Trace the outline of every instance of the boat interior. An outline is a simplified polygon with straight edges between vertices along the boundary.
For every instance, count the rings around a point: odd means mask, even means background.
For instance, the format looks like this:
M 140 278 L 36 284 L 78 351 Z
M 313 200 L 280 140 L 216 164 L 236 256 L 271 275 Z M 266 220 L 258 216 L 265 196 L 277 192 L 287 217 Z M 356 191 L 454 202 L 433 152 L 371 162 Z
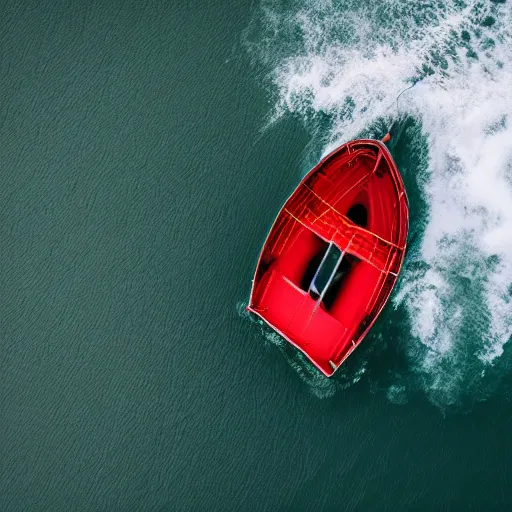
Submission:
M 328 162 L 318 171 L 305 180 L 286 204 L 269 236 L 256 277 L 258 284 L 254 297 L 254 304 L 264 319 L 306 353 L 327 375 L 333 372 L 333 361 L 340 361 L 370 321 L 369 315 L 387 277 L 391 247 L 386 240 L 396 240 L 400 235 L 396 218 L 396 209 L 400 198 L 386 162 L 375 153 L 363 151 L 358 156 L 343 154 L 333 162 Z M 340 172 L 343 166 L 347 166 L 348 172 Z

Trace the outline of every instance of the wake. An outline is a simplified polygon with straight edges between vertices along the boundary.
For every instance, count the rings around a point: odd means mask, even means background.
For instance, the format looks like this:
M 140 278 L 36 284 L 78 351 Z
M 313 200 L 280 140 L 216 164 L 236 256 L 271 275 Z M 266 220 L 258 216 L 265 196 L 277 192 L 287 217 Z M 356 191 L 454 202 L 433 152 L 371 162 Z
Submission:
M 505 349 L 512 336 L 512 37 L 512 8 L 502 1 L 480 2 L 430 2 L 428 7 L 419 7 L 416 0 L 336 3 L 320 0 L 297 2 L 284 9 L 263 1 L 243 39 L 252 57 L 266 69 L 276 97 L 270 123 L 294 112 L 322 142 L 324 154 L 343 142 L 362 135 L 383 135 L 379 129 L 394 122 L 400 132 L 391 149 L 404 176 L 411 204 L 410 246 L 400 280 L 392 296 L 393 313 L 387 306 L 384 320 L 373 329 L 371 339 L 381 335 L 406 362 L 393 370 L 395 377 L 386 383 L 390 399 L 401 404 L 419 390 L 442 407 L 469 399 L 485 399 L 499 383 L 497 368 L 508 366 Z M 400 97 L 400 112 L 396 112 L 396 95 L 415 84 Z M 370 356 L 363 353 L 359 358 L 359 369 Z

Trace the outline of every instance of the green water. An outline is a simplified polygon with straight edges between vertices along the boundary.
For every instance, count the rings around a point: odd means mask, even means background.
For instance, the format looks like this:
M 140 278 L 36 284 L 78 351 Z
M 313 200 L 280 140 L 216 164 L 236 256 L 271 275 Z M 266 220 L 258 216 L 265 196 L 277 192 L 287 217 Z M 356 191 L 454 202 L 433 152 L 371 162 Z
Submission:
M 331 382 L 322 378 L 291 349 L 243 313 L 259 249 L 278 209 L 304 173 L 325 149 L 333 122 L 329 113 L 305 123 L 302 110 L 268 125 L 277 92 L 267 74 L 273 65 L 255 57 L 246 40 L 262 41 L 258 3 L 229 1 L 192 4 L 173 2 L 3 2 L 0 24 L 0 209 L 1 215 L 0 300 L 0 511 L 135 510 L 509 510 L 512 505 L 510 465 L 510 409 L 506 346 L 500 363 L 484 368 L 491 380 L 475 381 L 482 368 L 462 374 L 454 395 L 430 393 L 440 375 L 418 370 L 417 355 L 428 349 L 412 335 L 416 321 L 403 303 L 386 308 L 367 344 Z M 422 187 L 427 172 L 428 146 L 419 121 L 412 116 L 401 120 L 391 149 L 405 177 L 411 203 L 411 247 L 402 281 L 422 271 L 420 244 L 432 207 Z M 448 376 L 454 368 L 443 361 L 439 370 Z M 367 124 L 379 136 L 382 126 Z

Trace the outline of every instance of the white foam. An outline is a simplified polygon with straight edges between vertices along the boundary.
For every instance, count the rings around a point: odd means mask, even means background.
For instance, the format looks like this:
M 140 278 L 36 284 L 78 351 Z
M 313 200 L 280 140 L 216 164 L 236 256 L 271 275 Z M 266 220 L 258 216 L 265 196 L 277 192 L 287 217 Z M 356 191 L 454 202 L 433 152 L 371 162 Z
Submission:
M 433 72 L 401 96 L 400 112 L 420 120 L 429 145 L 428 179 L 424 180 L 423 193 L 429 204 L 429 218 L 418 253 L 427 271 L 409 271 L 393 299 L 396 306 L 405 304 L 412 320 L 412 334 L 426 350 L 417 363 L 419 371 L 428 373 L 431 388 L 455 393 L 467 367 L 496 364 L 512 334 L 512 39 L 512 8 L 507 4 L 470 2 L 463 10 L 451 1 L 428 11 L 428 20 L 418 24 L 413 15 L 422 15 L 414 0 L 397 2 L 381 0 L 367 3 L 353 2 L 350 10 L 341 11 L 329 1 L 305 2 L 303 7 L 280 14 L 265 2 L 262 19 L 273 27 L 265 36 L 264 61 L 272 61 L 273 37 L 276 50 L 272 78 L 277 94 L 274 119 L 292 111 L 301 114 L 306 123 L 320 112 L 327 112 L 335 121 L 331 128 L 329 149 L 343 140 L 350 140 L 377 119 L 395 114 L 395 97 L 416 78 L 425 63 Z M 295 31 L 302 34 L 302 41 L 286 53 L 277 51 L 281 35 Z M 383 27 L 382 12 L 399 11 L 394 21 Z M 474 351 L 464 350 L 468 332 L 478 340 Z M 461 37 L 464 29 L 470 37 L 470 53 Z M 483 23 L 485 16 L 495 16 L 495 24 Z M 481 366 L 477 374 L 486 375 Z

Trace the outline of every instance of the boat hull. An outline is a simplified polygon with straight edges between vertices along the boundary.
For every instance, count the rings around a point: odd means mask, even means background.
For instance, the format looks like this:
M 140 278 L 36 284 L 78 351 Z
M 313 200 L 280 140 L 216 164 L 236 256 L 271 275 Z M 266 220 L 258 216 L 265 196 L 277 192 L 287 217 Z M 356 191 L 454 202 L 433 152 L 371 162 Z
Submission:
M 261 318 L 278 333 L 306 355 L 325 376 L 331 376 L 361 342 L 377 318 L 387 301 L 400 271 L 405 253 L 408 225 L 408 203 L 402 179 L 386 146 L 379 141 L 363 139 L 344 144 L 322 159 L 303 179 L 280 211 L 267 237 L 258 261 L 247 309 Z

